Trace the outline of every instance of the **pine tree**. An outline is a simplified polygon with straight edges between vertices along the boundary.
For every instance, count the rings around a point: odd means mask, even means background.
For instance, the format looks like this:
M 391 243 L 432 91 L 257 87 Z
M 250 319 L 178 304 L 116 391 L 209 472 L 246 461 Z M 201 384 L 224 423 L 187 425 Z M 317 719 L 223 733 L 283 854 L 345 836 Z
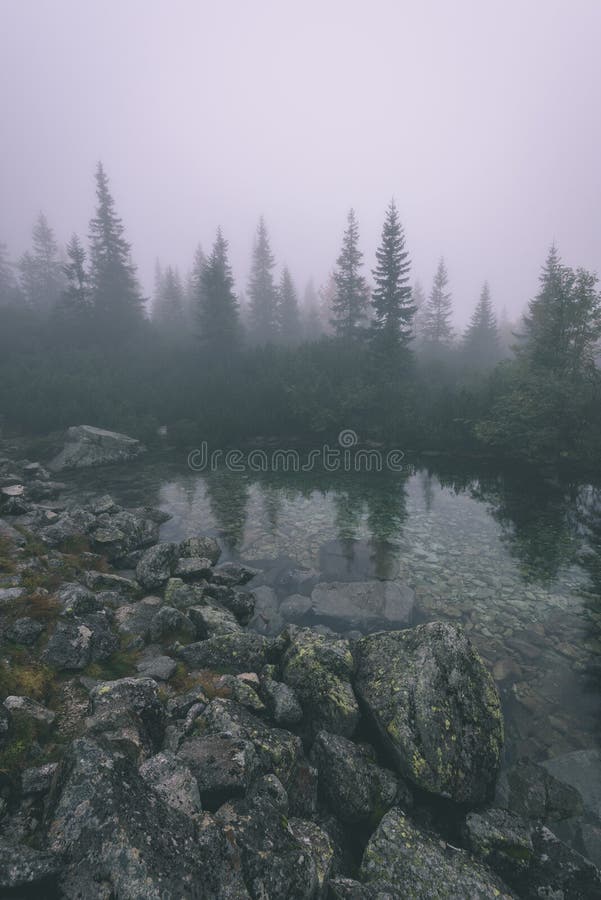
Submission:
M 158 264 L 155 276 L 156 285 L 153 301 L 152 318 L 163 334 L 172 339 L 182 337 L 186 330 L 184 291 L 179 272 L 170 265 L 163 272 Z
M 288 267 L 284 267 L 278 289 L 277 317 L 279 336 L 284 343 L 297 343 L 300 338 L 300 325 L 298 295 Z
M 372 272 L 375 284 L 371 301 L 375 312 L 373 326 L 376 338 L 390 348 L 407 347 L 412 335 L 412 322 L 416 307 L 412 303 L 412 291 L 409 281 L 410 262 L 408 253 L 405 247 L 405 236 L 394 200 L 392 200 L 387 211 L 382 231 L 381 243 L 376 252 L 377 266 Z
M 423 338 L 423 322 L 427 303 L 425 293 L 420 281 L 416 280 L 413 286 L 412 293 L 412 301 L 416 311 L 413 320 L 413 333 L 417 342 L 421 342 Z
M 32 229 L 32 250 L 25 253 L 19 261 L 18 265 L 20 272 L 20 284 L 27 303 L 34 309 L 49 311 L 56 306 L 64 287 L 64 281 L 58 245 L 53 232 L 44 214 L 40 213 Z
M 499 343 L 499 336 L 496 318 L 491 302 L 489 284 L 485 282 L 470 322 L 463 336 L 463 349 L 470 364 L 480 369 L 494 366 L 500 358 Z
M 97 326 L 104 337 L 128 337 L 143 319 L 143 300 L 136 274 L 136 269 L 131 260 L 130 254 L 131 246 L 124 236 L 124 227 L 115 210 L 114 200 L 110 192 L 108 178 L 101 163 L 97 163 L 96 180 L 97 210 L 90 223 L 91 294 Z
M 67 245 L 67 263 L 62 267 L 67 280 L 66 286 L 61 299 L 61 305 L 64 310 L 76 314 L 90 310 L 90 295 L 89 280 L 86 268 L 86 252 L 77 234 L 74 233 Z
M 601 297 L 597 288 L 598 278 L 584 269 L 574 270 L 562 264 L 556 247 L 552 245 L 541 273 L 539 293 L 530 301 L 524 323 L 523 344 L 516 346 L 516 352 L 527 360 L 530 366 L 570 375 L 581 374 L 593 364 L 595 349 L 601 335 Z
M 5 306 L 15 302 L 17 295 L 17 286 L 13 268 L 10 262 L 6 245 L 0 242 L 0 306 Z
M 451 322 L 452 312 L 452 306 L 451 293 L 446 290 L 448 283 L 448 276 L 444 260 L 441 257 L 434 279 L 432 290 L 425 307 L 423 321 L 423 335 L 424 343 L 430 351 L 438 352 L 451 346 L 454 334 Z
M 275 264 L 264 219 L 260 217 L 253 249 L 253 256 L 251 272 L 248 288 L 250 328 L 252 340 L 257 343 L 264 343 L 275 339 L 277 335 L 277 292 L 273 277 L 273 269 Z
M 337 260 L 337 267 L 334 273 L 336 292 L 332 306 L 333 315 L 332 324 L 338 337 L 349 340 L 359 337 L 366 314 L 369 292 L 365 279 L 360 273 L 364 254 L 358 249 L 359 233 L 358 224 L 353 208 L 348 213 L 347 227 L 344 233 L 341 252 Z
M 203 268 L 198 289 L 198 319 L 200 327 L 200 338 L 206 350 L 215 355 L 221 354 L 237 346 L 241 338 L 238 304 L 234 290 L 234 282 L 227 254 L 228 245 L 219 228 L 212 251 Z
M 184 297 L 185 297 L 185 317 L 188 327 L 193 329 L 197 321 L 198 301 L 202 271 L 206 261 L 206 256 L 200 243 L 199 242 L 194 253 L 192 265 L 186 277 Z
M 323 326 L 320 315 L 319 302 L 319 298 L 312 279 L 307 282 L 303 295 L 302 309 L 303 329 L 303 335 L 306 340 L 313 341 L 318 339 L 323 333 Z

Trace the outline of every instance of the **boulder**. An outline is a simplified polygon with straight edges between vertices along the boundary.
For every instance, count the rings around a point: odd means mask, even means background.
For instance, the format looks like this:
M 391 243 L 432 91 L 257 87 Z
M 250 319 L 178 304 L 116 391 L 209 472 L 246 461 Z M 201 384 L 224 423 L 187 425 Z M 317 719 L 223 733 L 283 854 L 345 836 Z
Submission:
M 101 612 L 104 608 L 102 601 L 94 592 L 84 585 L 75 582 L 73 583 L 66 583 L 62 585 L 55 595 L 62 609 L 63 614 L 69 615 L 80 616 L 92 613 Z
M 246 799 L 226 803 L 219 811 L 216 817 L 228 835 L 234 856 L 240 860 L 243 879 L 254 898 L 290 898 L 296 900 L 312 900 L 324 897 L 333 856 L 333 849 L 328 837 L 317 825 L 287 818 L 286 794 L 276 777 L 270 776 L 259 781 Z
M 196 536 L 185 539 L 179 546 L 179 556 L 185 558 L 206 558 L 210 561 L 211 565 L 216 565 L 221 555 L 221 549 L 215 539 L 208 536 Z
M 185 583 L 182 578 L 171 577 L 167 583 L 164 594 L 165 602 L 170 606 L 183 610 L 195 605 L 201 605 L 205 599 L 205 593 L 204 584 L 191 584 Z
M 285 650 L 282 660 L 282 675 L 284 682 L 294 689 L 300 701 L 308 726 L 314 734 L 323 729 L 350 737 L 354 732 L 359 719 L 359 709 L 350 682 L 353 670 L 353 658 L 347 641 L 326 637 L 310 629 L 291 626 L 283 638 Z
M 206 668 L 220 671 L 237 673 L 260 670 L 269 660 L 272 644 L 269 640 L 260 635 L 249 632 L 232 632 L 223 634 L 216 634 L 206 640 L 190 644 L 179 649 L 179 657 L 191 668 Z
M 311 758 L 319 771 L 319 791 L 335 815 L 344 823 L 368 822 L 375 826 L 382 816 L 394 803 L 398 788 L 398 780 L 394 773 L 377 765 L 373 754 L 363 746 L 356 744 L 344 737 L 321 731 L 317 735 L 311 751 Z
M 218 585 L 211 582 L 205 586 L 205 593 L 207 597 L 211 597 L 222 606 L 230 611 L 242 625 L 248 624 L 255 608 L 255 593 L 234 588 Z
M 7 639 L 13 642 L 27 646 L 33 645 L 43 630 L 45 626 L 41 623 L 29 617 L 22 617 L 17 619 L 7 628 L 6 635 Z
M 65 866 L 60 879 L 60 896 L 66 899 L 122 897 L 128 900 L 160 900 L 179 897 L 210 897 L 214 900 L 236 900 L 249 897 L 235 868 L 230 865 L 226 838 L 208 817 L 196 823 L 186 814 L 167 804 L 154 787 L 147 783 L 130 760 L 120 752 L 85 738 L 70 744 L 60 765 L 48 802 L 45 820 L 49 849 L 63 856 Z
M 316 618 L 325 622 L 336 630 L 358 629 L 365 632 L 384 627 L 402 628 L 411 624 L 415 599 L 414 592 L 407 586 L 388 581 L 371 581 L 369 582 L 333 582 L 317 584 L 312 592 L 310 613 Z
M 91 663 L 108 659 L 118 648 L 118 640 L 111 628 L 110 622 L 103 612 L 65 620 L 59 620 L 43 654 L 44 661 L 50 666 L 58 670 L 82 670 Z
M 201 605 L 189 607 L 187 611 L 187 615 L 195 627 L 196 638 L 203 641 L 213 636 L 243 631 L 232 613 L 228 610 L 216 603 L 206 601 Z
M 508 900 L 514 896 L 491 870 L 462 851 L 445 845 L 438 837 L 431 836 L 415 825 L 399 809 L 393 808 L 383 817 L 378 827 L 369 840 L 363 856 L 360 872 L 361 881 L 380 886 L 382 896 L 386 896 L 381 884 L 391 884 L 405 900 L 432 900 L 436 898 L 476 898 L 480 900 Z
M 178 547 L 175 543 L 163 542 L 147 549 L 142 555 L 136 567 L 136 579 L 145 590 L 155 590 L 161 588 L 169 580 L 176 564 Z
M 58 855 L 50 851 L 36 850 L 24 845 L 8 842 L 3 837 L 0 841 L 0 891 L 6 897 L 52 897 L 56 895 L 57 878 L 61 865 L 61 860 Z
M 213 570 L 212 579 L 216 584 L 228 587 L 246 584 L 259 574 L 259 570 L 248 566 L 230 561 L 223 563 Z
M 465 831 L 470 848 L 505 880 L 525 900 L 537 900 L 542 897 L 561 898 L 591 898 L 601 896 L 601 873 L 593 864 L 563 843 L 545 826 L 527 821 L 505 810 L 492 809 L 479 813 L 471 813 L 466 817 Z
M 156 655 L 140 661 L 136 666 L 137 670 L 142 677 L 148 677 L 158 681 L 167 681 L 175 674 L 177 667 L 177 663 L 170 657 L 163 655 Z
M 207 579 L 211 577 L 211 562 L 207 558 L 195 557 L 186 558 L 182 557 L 177 560 L 174 571 L 175 576 L 181 578 L 185 581 L 192 581 L 200 579 Z
M 65 469 L 90 467 L 111 463 L 128 461 L 138 456 L 145 448 L 138 440 L 123 434 L 86 425 L 70 426 L 66 433 L 64 447 L 60 452 L 49 464 L 49 468 L 53 471 L 60 471 Z
M 197 781 L 187 766 L 171 752 L 165 750 L 147 760 L 141 765 L 139 771 L 141 776 L 170 807 L 189 816 L 195 816 L 201 812 L 202 808 Z
M 32 723 L 37 726 L 48 727 L 54 723 L 56 717 L 55 713 L 36 701 L 26 696 L 21 696 L 11 695 L 5 698 L 3 705 L 10 715 L 11 719 L 21 720 Z
M 277 681 L 269 677 L 264 677 L 261 681 L 261 695 L 270 714 L 276 724 L 285 727 L 296 725 L 302 720 L 303 712 L 295 691 L 285 683 Z
M 254 746 L 250 741 L 224 734 L 193 736 L 183 741 L 177 752 L 177 759 L 190 770 L 196 781 L 201 801 L 205 808 L 216 810 L 229 799 L 243 796 L 259 771 L 259 764 Z
M 146 677 L 128 677 L 116 680 L 98 683 L 90 692 L 91 715 L 86 721 L 89 734 L 93 736 L 102 736 L 104 740 L 109 741 L 136 761 L 140 762 L 156 753 L 160 748 L 163 739 L 165 712 L 159 696 L 157 684 L 153 679 Z
M 429 623 L 410 630 L 375 634 L 364 638 L 355 645 L 357 664 L 355 690 L 367 713 L 375 725 L 384 747 L 402 775 L 420 788 L 458 803 L 481 804 L 492 796 L 499 767 L 503 740 L 503 723 L 499 699 L 493 680 L 470 641 L 459 627 L 445 623 Z
M 495 806 L 505 808 L 518 815 L 530 820 L 539 820 L 545 823 L 556 822 L 575 816 L 581 815 L 583 808 L 582 796 L 575 788 L 557 779 L 546 770 L 545 763 L 539 765 L 525 758 L 500 775 L 495 796 Z M 586 798 L 591 796 L 590 785 L 587 785 Z
M 586 810 L 599 820 L 601 820 L 601 750 L 594 749 L 575 751 L 544 761 L 542 765 L 549 774 L 564 785 L 570 787 L 578 792 L 581 797 Z
M 58 764 L 53 762 L 41 766 L 24 769 L 21 774 L 21 788 L 23 796 L 46 794 L 50 789 Z

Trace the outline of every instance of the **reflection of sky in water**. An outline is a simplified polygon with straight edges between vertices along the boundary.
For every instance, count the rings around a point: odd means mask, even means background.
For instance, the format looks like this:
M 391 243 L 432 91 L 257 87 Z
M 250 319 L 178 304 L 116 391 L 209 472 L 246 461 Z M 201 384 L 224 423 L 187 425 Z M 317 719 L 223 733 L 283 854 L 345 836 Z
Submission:
M 388 577 L 408 584 L 415 590 L 418 619 L 446 618 L 463 623 L 493 671 L 502 694 L 508 726 L 508 751 L 511 756 L 526 754 L 540 758 L 595 745 L 600 708 L 598 679 L 601 671 L 601 553 L 590 554 L 583 563 L 580 554 L 587 543 L 601 549 L 601 493 L 589 487 L 560 486 L 534 482 L 531 477 L 445 473 L 430 474 L 424 469 L 400 476 L 262 476 L 258 479 L 226 473 L 196 474 L 180 468 L 149 465 L 125 472 L 118 467 L 105 471 L 95 492 L 88 476 L 85 487 L 95 493 L 111 490 L 122 503 L 155 503 L 173 515 L 160 531 L 164 540 L 178 540 L 190 534 L 208 532 L 218 535 L 228 554 L 253 560 L 290 556 L 300 564 L 320 568 L 320 547 L 339 539 L 351 556 L 355 553 L 354 577 Z

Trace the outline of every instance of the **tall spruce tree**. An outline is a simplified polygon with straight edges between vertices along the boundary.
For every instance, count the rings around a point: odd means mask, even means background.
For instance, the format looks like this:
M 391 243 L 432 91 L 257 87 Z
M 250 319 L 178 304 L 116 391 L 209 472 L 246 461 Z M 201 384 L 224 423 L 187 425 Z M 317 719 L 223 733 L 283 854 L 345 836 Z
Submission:
M 157 267 L 155 293 L 153 300 L 152 319 L 165 336 L 172 339 L 183 337 L 186 330 L 185 302 L 183 285 L 178 270 L 171 266 L 167 266 L 163 272 Z
M 90 271 L 91 295 L 95 317 L 100 337 L 127 338 L 143 319 L 143 299 L 133 263 L 130 256 L 131 246 L 124 236 L 124 227 L 115 210 L 114 200 L 110 192 L 108 178 L 100 161 L 95 174 L 97 203 L 96 213 L 90 222 Z
M 26 301 L 32 308 L 43 311 L 49 311 L 55 307 L 61 296 L 64 285 L 64 280 L 58 244 L 45 215 L 40 212 L 32 229 L 32 249 L 24 254 L 19 261 L 20 285 Z
M 342 247 L 333 276 L 335 285 L 335 294 L 332 301 L 332 316 L 331 323 L 337 336 L 346 340 L 352 340 L 358 337 L 363 329 L 369 295 L 369 291 L 365 278 L 360 272 L 363 262 L 363 255 L 358 246 L 359 238 L 358 222 L 353 209 L 348 213 L 347 226 L 343 236 Z
M 241 337 L 238 302 L 234 290 L 234 281 L 228 258 L 228 245 L 222 234 L 219 228 L 211 253 L 203 266 L 198 289 L 198 320 L 200 328 L 200 339 L 205 349 L 214 356 L 223 355 L 226 351 L 237 348 Z
M 415 308 L 415 312 L 413 320 L 413 332 L 415 340 L 420 343 L 423 338 L 423 321 L 427 302 L 424 290 L 420 281 L 416 280 L 413 286 L 412 293 L 412 301 Z
M 268 233 L 263 217 L 259 221 L 253 252 L 251 272 L 248 287 L 249 309 L 249 322 L 251 339 L 256 343 L 263 343 L 274 340 L 277 336 L 278 331 L 277 312 L 277 290 L 274 282 L 273 273 L 275 262 L 271 249 Z
M 0 242 L 0 306 L 5 306 L 15 302 L 17 295 L 17 286 L 14 271 L 10 261 L 7 248 L 5 244 Z
M 287 265 L 282 272 L 278 288 L 277 305 L 277 320 L 280 340 L 285 343 L 297 343 L 300 339 L 300 323 L 298 295 Z
M 515 348 L 535 368 L 542 368 L 565 374 L 581 374 L 592 365 L 597 344 L 601 335 L 601 298 L 597 286 L 598 280 L 595 275 L 583 269 L 575 270 L 562 264 L 557 248 L 552 245 L 541 273 L 539 293 L 530 302 L 524 320 L 523 342 Z
M 67 311 L 76 314 L 90 311 L 90 291 L 89 278 L 86 269 L 86 252 L 77 234 L 74 233 L 67 245 L 67 261 L 63 267 L 67 282 L 61 301 L 61 306 Z
M 497 363 L 500 357 L 499 336 L 496 318 L 491 301 L 489 285 L 486 281 L 482 288 L 481 294 L 463 338 L 463 348 L 467 361 L 473 366 L 480 369 L 492 367 Z
M 304 339 L 311 341 L 317 340 L 323 333 L 323 324 L 320 315 L 320 301 L 312 277 L 307 283 L 303 294 L 302 309 L 302 332 Z
M 423 322 L 423 336 L 424 346 L 434 353 L 449 348 L 453 342 L 454 334 L 451 322 L 452 314 L 452 294 L 447 290 L 448 284 L 448 276 L 444 260 L 441 257 L 434 279 L 433 286 L 424 311 Z
M 389 348 L 407 347 L 412 335 L 412 321 L 416 309 L 412 302 L 412 289 L 409 283 L 410 260 L 405 245 L 405 236 L 394 200 L 392 200 L 387 210 L 382 232 L 381 242 L 376 252 L 377 267 L 372 271 L 375 284 L 371 300 L 374 311 L 374 319 L 372 324 L 377 340 Z

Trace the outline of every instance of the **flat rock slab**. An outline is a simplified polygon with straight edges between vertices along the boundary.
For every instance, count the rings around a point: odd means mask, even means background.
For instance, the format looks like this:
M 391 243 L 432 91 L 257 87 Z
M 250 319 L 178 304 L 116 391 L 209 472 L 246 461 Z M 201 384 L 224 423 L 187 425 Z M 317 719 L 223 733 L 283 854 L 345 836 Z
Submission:
M 387 625 L 398 628 L 410 625 L 412 620 L 415 598 L 413 590 L 407 586 L 388 581 L 352 582 L 336 582 L 317 584 L 311 595 L 311 614 L 330 623 L 335 627 L 355 628 L 366 630 Z
M 86 425 L 71 426 L 67 431 L 65 445 L 58 455 L 49 464 L 49 468 L 56 472 L 65 469 L 90 467 L 110 463 L 127 461 L 136 457 L 145 449 L 140 441 L 127 435 Z

